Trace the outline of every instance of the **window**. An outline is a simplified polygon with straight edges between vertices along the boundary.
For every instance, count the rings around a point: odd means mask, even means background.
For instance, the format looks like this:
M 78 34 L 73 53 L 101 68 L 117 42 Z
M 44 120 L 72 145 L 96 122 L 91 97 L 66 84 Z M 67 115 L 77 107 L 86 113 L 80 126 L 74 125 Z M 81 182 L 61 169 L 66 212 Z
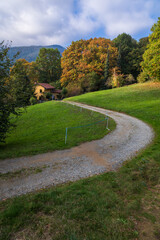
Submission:
M 42 93 L 42 89 L 40 89 L 40 93 Z

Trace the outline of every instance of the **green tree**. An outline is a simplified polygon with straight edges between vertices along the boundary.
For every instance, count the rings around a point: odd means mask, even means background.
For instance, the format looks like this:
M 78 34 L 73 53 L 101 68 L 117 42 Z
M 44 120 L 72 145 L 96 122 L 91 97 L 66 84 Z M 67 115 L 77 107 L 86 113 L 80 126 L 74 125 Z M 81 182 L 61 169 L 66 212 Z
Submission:
M 67 89 L 64 87 L 63 86 L 62 91 L 61 93 L 63 98 L 66 97 L 67 93 Z
M 143 57 L 143 61 L 141 64 L 143 71 L 151 77 L 152 77 L 160 81 L 160 19 L 159 17 L 157 23 L 154 24 L 151 29 L 152 33 L 149 37 L 149 43 L 145 52 L 144 53 Z
M 136 48 L 133 48 L 131 52 L 129 54 L 129 63 L 133 64 L 132 65 L 132 70 L 131 72 L 132 74 L 134 70 L 134 77 L 137 78 L 137 77 L 141 71 L 141 63 L 143 59 L 143 55 L 146 49 L 147 45 L 149 42 L 148 37 L 144 37 L 146 38 L 141 38 L 137 44 Z
M 11 69 L 10 78 L 11 76 L 12 90 L 11 88 L 12 94 L 13 98 L 14 97 L 16 104 L 17 107 L 24 107 L 30 104 L 30 99 L 33 95 L 34 90 L 33 88 L 33 84 L 30 79 L 28 75 L 29 71 L 29 68 L 30 64 L 24 59 L 20 59 L 16 61 L 14 65 Z
M 133 62 L 136 57 L 137 59 L 137 55 L 135 56 L 132 55 L 132 51 L 138 47 L 138 45 L 135 39 L 134 39 L 128 34 L 124 33 L 119 35 L 113 41 L 115 45 L 118 49 L 119 53 L 118 60 L 118 66 L 120 69 L 122 74 L 130 74 L 130 73 L 135 77 L 137 77 L 137 67 L 134 66 Z
M 100 77 L 96 72 L 92 71 L 81 78 L 81 88 L 83 92 L 83 93 L 88 92 L 95 91 L 99 89 L 101 85 L 102 81 L 100 78 Z
M 11 114 L 14 115 L 18 115 L 19 113 L 16 108 L 16 105 L 14 100 L 11 94 L 11 89 L 12 85 L 9 83 L 11 83 L 9 80 L 10 66 L 11 67 L 16 56 L 15 55 L 13 59 L 9 59 L 8 54 L 9 48 L 8 46 L 4 44 L 4 41 L 0 43 L 0 142 L 4 142 L 8 132 L 14 125 L 15 124 L 11 123 L 10 118 Z
M 51 82 L 55 82 L 60 79 L 61 73 L 61 56 L 59 51 L 57 50 L 59 49 L 45 48 L 41 48 L 38 57 L 36 58 L 36 62 L 37 68 L 39 72 L 39 82 L 49 83 Z

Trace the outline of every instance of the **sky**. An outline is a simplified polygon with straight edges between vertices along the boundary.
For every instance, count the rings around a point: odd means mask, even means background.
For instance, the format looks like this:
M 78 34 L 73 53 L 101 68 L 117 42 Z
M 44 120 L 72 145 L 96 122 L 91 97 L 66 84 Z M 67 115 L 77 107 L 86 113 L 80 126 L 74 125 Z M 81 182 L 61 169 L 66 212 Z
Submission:
M 12 41 L 12 46 L 48 45 L 57 44 L 66 47 L 70 45 L 74 41 L 82 39 L 88 39 L 96 37 L 104 37 L 112 40 L 120 34 L 124 32 L 131 35 L 134 39 L 139 40 L 140 38 L 148 36 L 151 32 L 150 30 L 153 24 L 157 22 L 160 15 L 160 0 L 0 0 L 0 42 L 3 40 L 8 41 Z

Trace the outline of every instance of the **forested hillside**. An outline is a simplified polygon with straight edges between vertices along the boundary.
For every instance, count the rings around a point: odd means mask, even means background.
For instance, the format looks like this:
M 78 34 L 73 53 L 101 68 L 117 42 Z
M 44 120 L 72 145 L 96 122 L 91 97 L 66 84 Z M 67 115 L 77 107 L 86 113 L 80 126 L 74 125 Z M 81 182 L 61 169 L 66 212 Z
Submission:
M 23 58 L 27 60 L 29 62 L 35 61 L 38 55 L 41 48 L 51 48 L 55 49 L 57 48 L 61 54 L 62 56 L 62 54 L 65 49 L 65 48 L 59 45 L 51 45 L 49 46 L 31 46 L 15 47 L 11 47 L 8 52 L 9 58 L 12 58 L 17 52 L 21 53 L 17 56 L 17 59 L 23 59 Z

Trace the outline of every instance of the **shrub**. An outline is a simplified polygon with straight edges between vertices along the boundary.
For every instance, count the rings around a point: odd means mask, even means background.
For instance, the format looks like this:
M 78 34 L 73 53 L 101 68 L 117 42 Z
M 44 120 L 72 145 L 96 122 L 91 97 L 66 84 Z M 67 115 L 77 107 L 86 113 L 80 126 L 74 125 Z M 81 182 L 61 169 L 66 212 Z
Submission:
M 83 93 L 86 92 L 94 91 L 99 90 L 101 83 L 101 81 L 100 77 L 96 72 L 92 71 L 81 78 L 80 86 Z
M 124 75 L 122 74 L 118 74 L 120 75 L 113 75 L 112 78 L 112 86 L 115 87 L 120 87 L 124 86 L 125 80 L 124 79 Z
M 52 100 L 52 93 L 48 92 L 46 93 L 44 93 L 46 99 L 48 100 Z
M 129 74 L 125 76 L 125 85 L 129 85 L 135 83 L 136 81 L 132 74 Z
M 149 80 L 150 80 L 149 75 L 144 71 L 140 73 L 137 78 L 138 82 L 141 83 L 145 82 Z
M 67 90 L 64 86 L 61 93 L 63 98 L 64 97 L 66 96 L 68 91 Z
M 36 98 L 32 96 L 29 101 L 30 101 L 30 104 L 33 105 L 37 104 L 37 99 Z
M 112 87 L 112 77 L 108 77 L 107 81 L 105 83 L 105 88 L 107 89 L 111 89 Z
M 75 85 L 69 84 L 68 85 L 66 88 L 67 90 L 67 94 L 68 98 L 70 96 L 76 96 L 82 94 L 83 92 L 81 88 L 81 86 L 74 84 Z

